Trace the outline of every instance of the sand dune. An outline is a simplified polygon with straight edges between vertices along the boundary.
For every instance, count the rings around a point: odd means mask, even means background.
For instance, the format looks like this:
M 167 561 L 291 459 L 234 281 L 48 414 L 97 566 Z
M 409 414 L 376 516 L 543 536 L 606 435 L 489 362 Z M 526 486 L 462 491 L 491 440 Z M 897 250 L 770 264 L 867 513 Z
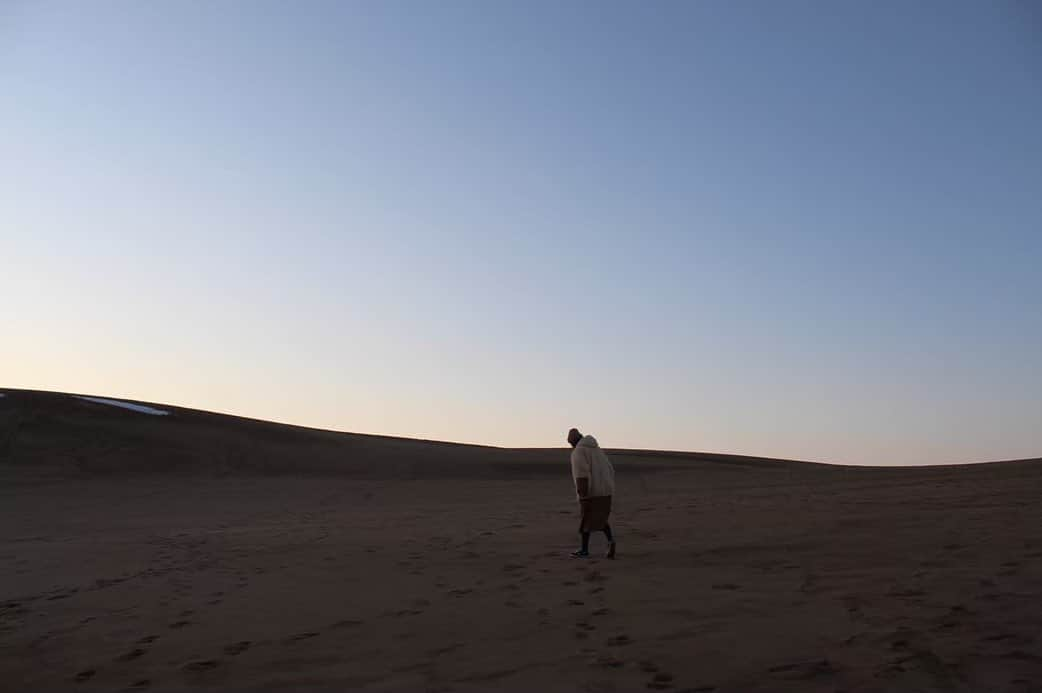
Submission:
M 0 402 L 0 654 L 0 690 L 772 691 L 1033 691 L 1042 683 L 1042 503 L 1042 460 L 955 467 L 891 469 L 854 468 L 708 454 L 617 451 L 619 561 L 569 559 L 576 519 L 565 450 L 509 450 L 313 430 L 146 403 L 171 415 L 155 416 L 57 394 L 8 390 Z
M 0 463 L 6 473 L 28 478 L 80 478 L 101 475 L 129 475 L 184 474 L 210 476 L 253 474 L 334 475 L 361 478 L 505 478 L 558 476 L 567 465 L 560 449 L 511 449 L 320 430 L 156 404 L 118 400 L 124 407 L 112 407 L 113 399 L 45 392 L 7 390 L 12 395 L 0 408 L 0 449 L 5 451 Z M 776 473 L 795 468 L 816 467 L 823 471 L 831 468 L 802 462 L 701 453 L 676 453 L 648 451 L 614 451 L 613 459 L 624 467 L 638 464 L 642 471 L 726 463 L 723 472 L 740 465 L 762 465 Z M 169 412 L 170 416 L 145 416 L 125 408 Z

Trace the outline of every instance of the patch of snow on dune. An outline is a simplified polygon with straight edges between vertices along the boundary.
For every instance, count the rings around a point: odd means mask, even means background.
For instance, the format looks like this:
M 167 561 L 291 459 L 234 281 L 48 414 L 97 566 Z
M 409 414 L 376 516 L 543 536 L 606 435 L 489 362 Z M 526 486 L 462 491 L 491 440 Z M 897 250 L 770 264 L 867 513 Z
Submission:
M 76 396 L 77 398 L 101 404 L 109 405 L 127 409 L 141 413 L 152 415 L 169 415 L 168 411 L 157 409 L 143 405 L 130 403 L 106 398 L 83 396 Z

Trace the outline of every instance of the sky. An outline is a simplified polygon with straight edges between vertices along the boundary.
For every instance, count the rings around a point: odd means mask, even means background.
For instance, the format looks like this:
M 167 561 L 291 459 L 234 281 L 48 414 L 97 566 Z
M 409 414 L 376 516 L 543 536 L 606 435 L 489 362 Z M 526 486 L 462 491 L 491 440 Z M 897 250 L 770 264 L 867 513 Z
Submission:
M 932 464 L 1041 456 L 1042 440 L 1042 12 L 1030 2 L 801 2 L 538 2 L 106 1 L 0 0 L 0 387 L 44 389 L 158 402 L 340 430 L 513 446 L 563 446 L 566 430 L 576 425 L 608 446 L 711 451 L 855 464 Z

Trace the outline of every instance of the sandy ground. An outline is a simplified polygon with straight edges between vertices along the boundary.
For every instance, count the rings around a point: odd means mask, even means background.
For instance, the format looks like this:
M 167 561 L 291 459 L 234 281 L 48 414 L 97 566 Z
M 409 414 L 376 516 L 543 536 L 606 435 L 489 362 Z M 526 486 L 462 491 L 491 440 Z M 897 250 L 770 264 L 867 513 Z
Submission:
M 0 488 L 0 690 L 608 691 L 1042 691 L 1042 464 L 1024 463 L 970 468 L 880 472 L 810 469 L 778 474 L 754 467 L 701 466 L 686 472 L 622 473 L 615 522 L 621 548 L 618 561 L 569 559 L 577 519 L 563 450 L 560 478 L 383 480 L 332 478 L 105 478 L 6 484 Z

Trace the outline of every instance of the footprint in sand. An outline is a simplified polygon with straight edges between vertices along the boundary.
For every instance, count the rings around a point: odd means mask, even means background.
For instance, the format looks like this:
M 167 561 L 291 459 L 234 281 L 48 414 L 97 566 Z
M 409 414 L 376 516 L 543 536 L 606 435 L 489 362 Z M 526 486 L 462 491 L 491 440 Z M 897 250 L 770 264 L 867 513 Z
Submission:
M 228 645 L 224 649 L 225 654 L 235 656 L 244 652 L 251 646 L 252 642 L 250 641 L 240 641 L 240 642 Z
M 606 668 L 622 668 L 625 664 L 623 660 L 618 659 L 609 655 L 600 655 L 593 660 L 593 665 Z
M 200 673 L 212 670 L 218 667 L 220 663 L 218 660 L 197 660 L 185 664 L 182 668 L 184 671 L 194 673 Z
M 168 627 L 171 629 L 179 629 L 191 625 L 192 622 L 187 620 L 181 620 L 170 624 Z
M 143 679 L 135 682 L 131 684 L 124 690 L 131 691 L 143 690 L 151 685 L 151 681 L 147 679 Z
M 842 598 L 848 614 L 852 620 L 864 620 L 864 615 L 861 608 L 861 600 L 855 595 L 847 595 Z
M 424 612 L 420 609 L 404 609 L 396 611 L 392 612 L 387 612 L 388 614 L 397 618 L 420 615 Z
M 90 669 L 79 672 L 74 676 L 74 680 L 78 682 L 83 682 L 88 680 L 95 676 L 96 670 Z
M 159 635 L 151 635 L 142 638 L 137 641 L 138 644 L 150 644 L 154 642 L 159 639 Z
M 654 675 L 647 685 L 648 689 L 664 690 L 673 687 L 673 675 L 666 672 L 659 672 Z
M 1000 576 L 1011 576 L 1018 573 L 1021 565 L 1020 561 L 1008 561 L 1001 564 L 1002 570 L 997 573 Z
M 331 625 L 331 628 L 337 629 L 355 627 L 362 625 L 364 621 L 351 619 L 346 619 L 337 622 Z
M 289 637 L 283 640 L 283 644 L 290 644 L 304 640 L 310 639 L 316 637 L 317 637 L 321 634 L 317 632 L 303 632 Z
M 827 659 L 804 662 L 799 662 L 775 666 L 768 669 L 768 673 L 785 676 L 785 678 L 798 679 L 810 679 L 822 676 L 834 675 L 837 671 L 834 665 Z
M 136 648 L 116 658 L 116 661 L 124 662 L 133 660 L 139 658 L 145 654 L 146 654 L 146 650 L 140 648 Z
M 573 636 L 577 639 L 588 639 L 590 636 L 590 631 L 594 631 L 596 627 L 584 621 L 576 622 L 576 631 Z
M 606 643 L 609 646 L 625 646 L 631 644 L 632 640 L 629 636 L 625 634 L 621 634 L 621 635 L 613 637 L 607 640 Z

